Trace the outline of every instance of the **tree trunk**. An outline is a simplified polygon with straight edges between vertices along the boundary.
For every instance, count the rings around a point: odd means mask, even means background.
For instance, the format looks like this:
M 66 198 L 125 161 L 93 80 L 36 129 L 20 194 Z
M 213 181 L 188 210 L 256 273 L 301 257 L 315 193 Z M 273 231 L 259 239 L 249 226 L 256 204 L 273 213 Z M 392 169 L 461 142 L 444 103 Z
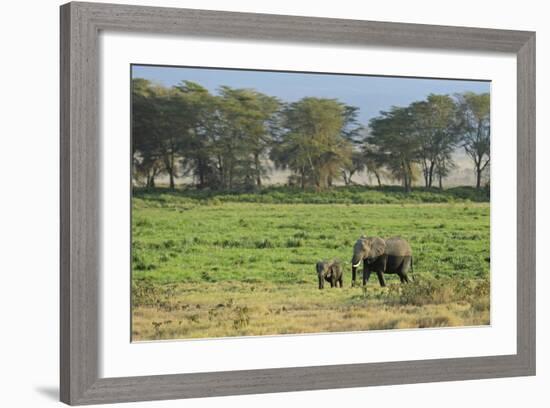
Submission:
M 349 182 L 348 179 L 346 171 L 342 171 L 342 174 L 345 185 L 347 186 L 350 184 L 350 180 Z M 351 180 L 351 177 L 350 178 Z
M 152 174 L 148 174 L 147 176 L 146 187 L 149 188 L 154 188 L 155 186 L 155 177 L 154 173 Z
M 261 176 L 259 154 L 254 154 L 255 165 L 256 179 L 256 183 L 257 187 L 261 187 L 262 183 L 261 182 Z
M 401 165 L 403 180 L 403 186 L 406 193 L 408 190 L 408 175 L 406 165 L 403 159 L 402 158 Z
M 425 158 L 422 163 L 424 179 L 425 179 L 425 187 L 428 188 L 429 186 L 428 169 L 428 168 Z
M 431 188 L 433 184 L 433 173 L 435 165 L 435 161 L 431 161 L 431 163 L 429 169 L 429 174 L 428 178 L 429 184 L 428 182 L 428 187 Z
M 412 170 L 409 162 L 404 162 L 405 171 L 407 183 L 406 184 L 406 192 L 409 193 L 411 192 L 412 186 Z
M 378 187 L 382 187 L 380 176 L 378 172 L 379 171 L 374 171 L 375 176 L 377 180 L 378 186 Z
M 224 168 L 222 159 L 218 154 L 217 159 L 217 163 L 218 177 L 219 177 L 218 184 L 217 188 L 219 188 L 221 184 L 222 188 L 224 185 Z
M 476 169 L 476 189 L 480 189 L 481 185 L 481 178 L 482 170 L 478 167 Z
M 315 183 L 316 191 L 320 191 L 322 186 L 321 187 L 322 181 L 322 173 L 321 175 L 319 170 L 318 172 L 314 173 L 315 181 Z
M 440 175 L 439 176 L 439 189 L 442 190 L 443 190 L 443 186 L 442 181 L 443 177 Z
M 305 170 L 303 166 L 301 169 L 300 167 L 300 186 L 303 191 L 305 188 Z
M 170 169 L 169 172 L 169 177 L 170 189 L 174 189 L 175 187 L 175 181 L 173 169 Z
M 175 180 L 174 157 L 174 153 L 170 152 L 166 158 L 165 156 L 164 162 L 165 164 L 165 168 L 169 175 L 169 188 L 174 190 L 175 186 Z
M 403 185 L 406 193 L 407 192 L 408 194 L 409 190 L 409 181 L 408 174 L 405 168 L 404 167 L 403 178 Z
M 201 169 L 199 172 L 199 188 L 203 189 L 205 182 L 204 171 Z
M 204 162 L 201 158 L 198 158 L 197 162 L 199 182 L 198 185 L 199 188 L 204 188 L 205 180 L 205 176 L 206 166 Z

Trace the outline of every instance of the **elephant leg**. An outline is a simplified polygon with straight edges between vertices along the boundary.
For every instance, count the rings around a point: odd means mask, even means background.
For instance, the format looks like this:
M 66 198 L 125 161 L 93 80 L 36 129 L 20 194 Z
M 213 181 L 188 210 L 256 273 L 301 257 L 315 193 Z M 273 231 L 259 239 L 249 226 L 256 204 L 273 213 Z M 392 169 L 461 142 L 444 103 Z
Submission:
M 398 275 L 402 284 L 403 283 L 405 282 L 405 277 L 402 273 L 398 273 Z
M 342 275 L 339 279 L 340 288 L 344 287 L 343 286 L 343 279 Z
M 363 272 L 363 286 L 365 286 L 368 281 L 370 277 L 371 271 L 370 269 L 366 268 Z
M 383 273 L 382 271 L 376 271 L 379 282 L 381 287 L 385 287 L 386 286 L 384 278 Z
M 371 271 L 369 267 L 369 265 L 365 259 L 363 262 L 363 287 L 367 283 L 370 276 Z
M 410 268 L 411 262 L 412 257 L 406 256 L 408 257 L 405 257 L 400 268 L 400 276 L 404 276 L 402 282 L 409 283 L 408 275 L 407 275 Z
M 386 255 L 384 255 L 380 257 L 381 266 L 380 264 L 380 270 L 384 272 L 387 270 L 388 260 L 388 256 Z
M 356 268 L 352 266 L 352 281 L 351 286 L 354 287 L 356 283 Z

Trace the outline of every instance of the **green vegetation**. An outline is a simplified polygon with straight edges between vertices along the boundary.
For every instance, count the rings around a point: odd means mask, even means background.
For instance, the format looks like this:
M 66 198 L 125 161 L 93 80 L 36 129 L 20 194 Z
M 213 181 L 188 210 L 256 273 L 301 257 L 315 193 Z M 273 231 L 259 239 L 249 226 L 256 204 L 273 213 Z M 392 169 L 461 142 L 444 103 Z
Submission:
M 271 187 L 258 194 L 244 194 L 186 190 L 135 190 L 133 199 L 132 240 L 133 340 L 252 335 L 489 324 L 489 205 L 482 191 L 468 188 L 440 191 L 413 190 L 408 196 L 396 188 L 373 189 L 341 188 L 315 193 Z M 413 275 L 416 281 L 402 286 L 394 275 L 386 275 L 389 287 L 381 289 L 372 277 L 366 291 L 359 287 L 351 288 L 349 260 L 353 244 L 361 234 L 387 236 L 401 235 L 410 242 L 415 255 Z M 345 262 L 344 288 L 318 290 L 315 264 L 318 259 L 338 258 Z
M 368 188 L 360 186 L 335 187 L 325 191 L 303 190 L 298 188 L 277 186 L 264 187 L 260 192 L 249 192 L 187 189 L 169 190 L 161 188 L 157 189 L 134 188 L 134 196 L 149 202 L 150 206 L 157 206 L 170 207 L 170 203 L 175 206 L 187 204 L 214 204 L 228 202 L 241 202 L 275 204 L 405 204 L 428 203 L 489 202 L 489 189 L 478 190 L 471 187 L 459 187 L 443 190 L 418 188 L 409 193 L 405 193 L 402 188 L 395 186 L 388 186 L 376 188 Z
M 486 94 L 429 95 L 406 106 L 394 106 L 359 124 L 359 109 L 335 99 L 307 96 L 289 103 L 253 90 L 221 86 L 212 92 L 197 83 L 184 80 L 169 88 L 141 78 L 132 78 L 132 180 L 134 188 L 132 204 L 132 331 L 134 340 L 232 336 L 471 325 L 489 324 L 489 184 L 481 186 L 490 162 L 490 95 Z M 388 275 L 386 289 L 372 281 L 367 287 L 351 287 L 349 262 L 354 242 L 362 235 L 388 237 L 400 235 L 411 243 L 414 255 L 414 282 L 402 286 L 394 275 Z M 317 290 L 316 261 L 336 258 L 345 263 L 344 288 Z M 443 188 L 444 179 L 458 168 L 453 161 L 460 149 L 471 159 L 476 178 L 475 187 Z M 290 172 L 285 186 L 267 186 L 272 169 Z M 353 176 L 360 174 L 375 177 L 378 187 L 354 185 Z M 166 177 L 169 188 L 158 188 L 159 177 Z M 381 186 L 384 179 L 401 186 Z

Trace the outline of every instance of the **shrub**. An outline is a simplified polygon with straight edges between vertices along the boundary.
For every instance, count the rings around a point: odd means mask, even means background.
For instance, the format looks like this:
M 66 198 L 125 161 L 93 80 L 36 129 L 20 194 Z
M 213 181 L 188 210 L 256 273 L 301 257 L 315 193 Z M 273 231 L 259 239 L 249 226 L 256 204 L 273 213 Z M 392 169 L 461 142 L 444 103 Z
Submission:
M 417 319 L 417 327 L 422 328 L 445 327 L 459 326 L 463 324 L 462 320 L 452 313 L 448 312 L 449 313 L 440 313 L 434 316 L 424 316 Z
M 301 247 L 304 245 L 304 241 L 301 239 L 294 239 L 290 238 L 292 239 L 288 239 L 286 245 L 288 248 Z
M 276 246 L 268 239 L 266 237 L 265 239 L 258 241 L 256 241 L 255 246 L 256 248 L 261 249 L 272 248 Z
M 450 278 L 443 278 L 437 279 L 425 277 L 416 277 L 416 280 L 406 285 L 390 285 L 388 296 L 393 303 L 397 303 L 420 306 L 428 304 L 442 304 L 460 301 L 466 301 L 473 305 L 481 299 L 489 299 L 489 281 L 485 279 L 475 280 L 458 280 Z
M 249 310 L 247 306 L 236 306 L 235 309 L 236 316 L 233 322 L 233 326 L 235 329 L 239 329 L 247 327 L 250 321 L 250 319 Z
M 239 202 L 277 204 L 281 203 L 328 204 L 379 204 L 402 203 L 448 203 L 469 201 L 474 202 L 489 202 L 488 189 L 476 189 L 472 187 L 458 187 L 442 190 L 434 188 L 429 189 L 418 187 L 408 194 L 404 192 L 402 187 L 398 186 L 371 187 L 363 186 L 337 186 L 325 191 L 316 191 L 312 189 L 302 190 L 296 187 L 280 186 L 268 186 L 256 193 L 251 193 L 238 190 L 229 191 L 204 189 L 200 190 L 188 187 L 182 189 L 170 190 L 161 188 L 149 189 L 134 187 L 133 196 L 147 201 L 148 205 L 163 208 L 188 209 L 192 203 L 206 205 L 217 205 L 227 202 Z

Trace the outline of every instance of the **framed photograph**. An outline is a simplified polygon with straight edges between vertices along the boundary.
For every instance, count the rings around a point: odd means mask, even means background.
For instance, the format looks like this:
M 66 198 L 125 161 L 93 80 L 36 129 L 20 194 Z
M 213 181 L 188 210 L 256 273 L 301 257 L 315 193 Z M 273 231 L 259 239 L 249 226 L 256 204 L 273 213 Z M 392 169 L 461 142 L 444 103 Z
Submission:
M 87 3 L 69 3 L 61 7 L 61 401 L 74 405 L 535 375 L 535 34 L 531 32 Z

